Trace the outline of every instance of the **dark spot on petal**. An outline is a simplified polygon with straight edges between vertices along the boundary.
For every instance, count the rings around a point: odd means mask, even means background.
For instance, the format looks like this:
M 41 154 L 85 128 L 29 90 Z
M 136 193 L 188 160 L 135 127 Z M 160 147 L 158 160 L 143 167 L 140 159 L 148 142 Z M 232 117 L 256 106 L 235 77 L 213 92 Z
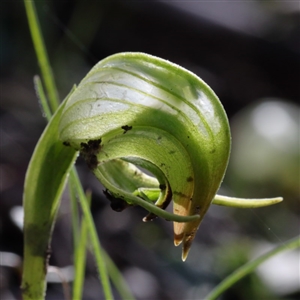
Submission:
M 91 170 L 95 170 L 93 169 L 97 168 L 98 164 L 97 156 L 93 154 L 89 156 L 86 160 L 88 166 Z
M 177 195 L 181 197 L 187 198 L 189 197 L 181 192 L 175 191 L 174 190 L 174 194 Z
M 70 143 L 68 142 L 63 142 L 63 145 L 66 146 L 70 146 Z
M 160 190 L 165 190 L 166 189 L 166 185 L 164 184 L 160 184 L 159 186 Z
M 98 151 L 101 144 L 101 139 L 96 139 L 98 140 L 92 140 L 88 141 L 88 144 L 89 148 L 95 151 Z
M 100 152 L 101 148 L 101 139 L 96 139 L 98 140 L 90 140 L 86 143 L 81 143 L 80 145 L 81 147 L 80 154 L 85 160 L 89 168 L 92 170 L 96 168 L 98 164 L 97 155 Z
M 200 206 L 196 206 L 195 210 L 195 214 L 199 214 L 201 209 L 200 210 Z
M 119 212 L 123 211 L 126 208 L 130 206 L 127 202 L 122 199 L 122 197 L 114 197 L 108 190 L 104 190 L 103 192 L 106 197 L 110 202 L 110 205 L 113 210 Z
M 191 176 L 190 175 L 187 179 L 187 182 L 192 182 L 193 181 L 193 177 Z
M 122 200 L 117 199 L 113 201 L 112 201 L 110 205 L 112 209 L 113 210 L 117 212 L 121 212 L 122 211 L 126 208 L 127 208 L 126 202 L 125 202 Z
M 125 125 L 121 127 L 124 131 L 123 134 L 124 134 L 128 131 L 132 129 L 132 126 Z
M 80 145 L 81 149 L 81 153 L 89 152 L 88 151 L 88 144 L 87 143 L 83 143 L 83 141 Z

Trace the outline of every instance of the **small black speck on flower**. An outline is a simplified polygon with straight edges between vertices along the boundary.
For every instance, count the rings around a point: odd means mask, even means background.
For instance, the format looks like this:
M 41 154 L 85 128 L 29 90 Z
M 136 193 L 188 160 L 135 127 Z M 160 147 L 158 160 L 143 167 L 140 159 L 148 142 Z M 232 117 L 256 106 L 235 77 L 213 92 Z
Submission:
M 160 184 L 159 187 L 161 191 L 162 189 L 162 191 L 166 189 L 166 185 L 164 184 Z
M 81 146 L 80 155 L 84 158 L 87 163 L 88 167 L 93 170 L 94 169 L 97 167 L 98 163 L 97 159 L 97 155 L 101 149 L 101 139 L 96 139 L 98 140 L 90 140 L 86 143 L 81 143 L 80 146 Z
M 177 195 L 183 198 L 187 198 L 189 197 L 185 194 L 179 191 L 176 191 L 172 192 L 176 195 Z
M 193 177 L 191 176 L 190 175 L 187 179 L 187 182 L 192 182 L 193 181 Z
M 128 131 L 132 129 L 132 126 L 125 125 L 121 127 L 124 131 L 123 134 L 124 134 Z
M 200 212 L 200 206 L 196 206 L 195 210 L 195 214 L 199 214 Z
M 103 190 L 103 192 L 106 197 L 110 202 L 110 205 L 113 210 L 119 212 L 123 211 L 123 210 L 129 206 L 131 206 L 128 203 L 121 198 L 117 198 L 112 195 L 109 191 L 109 190 L 105 189 L 107 190 Z

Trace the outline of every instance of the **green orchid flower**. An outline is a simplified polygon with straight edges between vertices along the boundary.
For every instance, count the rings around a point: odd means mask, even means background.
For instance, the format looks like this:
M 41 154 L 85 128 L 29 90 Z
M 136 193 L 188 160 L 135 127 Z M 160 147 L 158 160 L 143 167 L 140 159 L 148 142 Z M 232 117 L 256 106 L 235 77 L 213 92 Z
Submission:
M 66 184 L 69 173 L 75 178 L 71 170 L 79 153 L 86 161 L 88 166 L 103 185 L 114 209 L 121 210 L 130 205 L 140 205 L 150 213 L 143 219 L 148 222 L 158 216 L 174 222 L 174 245 L 183 244 L 182 259 L 185 260 L 199 226 L 211 204 L 245 208 L 259 207 L 279 203 L 283 198 L 257 199 L 243 199 L 226 197 L 216 194 L 224 176 L 229 158 L 231 137 L 227 117 L 222 105 L 210 87 L 194 74 L 177 65 L 162 59 L 142 53 L 121 53 L 109 57 L 99 62 L 87 75 L 78 86 L 74 87 L 51 118 L 34 151 L 27 171 L 24 188 L 24 257 L 22 287 L 24 299 L 43 299 L 45 291 L 45 277 L 47 272 L 48 250 L 62 192 Z M 164 210 L 173 201 L 173 214 Z M 81 204 L 88 217 L 89 210 L 82 199 Z M 90 218 L 90 227 L 95 238 L 96 231 Z M 101 273 L 106 283 L 104 268 Z M 93 238 L 95 250 L 98 246 Z
M 86 76 L 65 103 L 60 119 L 59 134 L 61 141 L 80 152 L 95 175 L 107 189 L 112 197 L 124 201 L 130 205 L 141 205 L 151 212 L 143 221 L 152 220 L 155 215 L 166 216 L 161 212 L 172 200 L 174 215 L 188 218 L 174 220 L 174 245 L 183 244 L 182 260 L 186 258 L 198 228 L 211 203 L 232 206 L 260 206 L 280 202 L 281 198 L 253 201 L 216 196 L 225 173 L 230 153 L 231 136 L 227 116 L 218 98 L 209 86 L 194 74 L 179 66 L 168 61 L 142 53 L 120 53 L 109 57 L 99 62 Z M 150 176 L 141 171 L 138 167 L 146 169 L 155 176 Z M 152 212 L 153 202 L 159 209 Z

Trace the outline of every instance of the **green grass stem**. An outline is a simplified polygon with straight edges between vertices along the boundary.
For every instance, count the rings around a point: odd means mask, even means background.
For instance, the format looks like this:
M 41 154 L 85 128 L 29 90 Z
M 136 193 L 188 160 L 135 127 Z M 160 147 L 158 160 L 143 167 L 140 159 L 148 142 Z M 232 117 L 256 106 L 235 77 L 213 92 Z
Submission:
M 88 229 L 91 241 L 92 247 L 96 262 L 100 277 L 101 282 L 103 287 L 103 292 L 106 300 L 113 299 L 113 297 L 109 280 L 106 264 L 104 260 L 100 243 L 98 237 L 95 225 L 91 214 L 90 209 L 83 190 L 81 185 L 75 168 L 73 168 L 70 173 L 70 177 L 76 186 L 81 207 L 82 208 L 84 217 L 87 224 Z
M 54 79 L 50 65 L 44 41 L 41 33 L 40 26 L 37 16 L 34 1 L 24 0 L 30 31 L 32 38 L 38 61 L 42 74 L 48 96 L 49 101 L 52 113 L 55 112 L 59 105 L 59 99 Z
M 300 247 L 300 236 L 298 236 L 278 246 L 272 250 L 245 264 L 236 270 L 231 274 L 227 277 L 209 293 L 205 299 L 208 300 L 215 300 L 224 292 L 244 277 L 255 270 L 261 264 L 272 257 L 284 251 L 291 250 Z
M 75 276 L 73 284 L 73 299 L 82 299 L 83 288 L 84 284 L 85 267 L 86 261 L 86 252 L 88 240 L 88 228 L 86 218 L 82 218 L 81 227 L 80 233 L 77 228 L 77 238 L 74 244 L 75 244 L 74 264 L 75 268 Z M 86 192 L 85 200 L 90 207 L 91 199 L 91 192 Z M 76 213 L 75 220 L 77 215 L 78 218 L 78 210 L 73 212 Z M 78 191 L 78 185 L 77 187 L 75 182 L 74 186 Z M 72 203 L 77 206 L 76 196 L 75 199 L 76 203 Z M 77 226 L 75 223 L 74 221 L 74 225 Z
M 35 75 L 34 78 L 34 84 L 37 96 L 40 102 L 44 117 L 45 116 L 48 122 L 50 120 L 52 116 L 51 110 L 49 106 L 47 98 L 45 94 L 44 90 L 40 77 L 37 75 Z
M 132 294 L 128 286 L 119 270 L 110 257 L 103 249 L 102 253 L 107 264 L 107 267 L 109 275 L 115 287 L 123 300 L 133 300 L 135 299 Z

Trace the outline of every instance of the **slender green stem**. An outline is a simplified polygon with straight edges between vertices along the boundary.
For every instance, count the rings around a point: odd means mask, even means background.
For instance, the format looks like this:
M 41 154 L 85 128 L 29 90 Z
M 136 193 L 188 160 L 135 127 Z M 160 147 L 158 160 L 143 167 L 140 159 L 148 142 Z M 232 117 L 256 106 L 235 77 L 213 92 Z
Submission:
M 102 253 L 107 264 L 108 271 L 111 279 L 120 295 L 123 300 L 133 300 L 135 299 L 131 293 L 130 289 L 129 289 L 127 284 L 124 280 L 124 279 L 122 275 L 108 254 L 103 250 Z
M 81 185 L 76 171 L 73 167 L 70 173 L 70 177 L 76 185 L 78 189 L 77 191 L 78 193 L 79 199 L 87 225 L 91 239 L 91 243 L 93 248 L 95 258 L 103 288 L 105 299 L 113 299 L 113 297 L 111 289 L 107 271 L 106 263 L 105 263 L 100 244 L 97 234 L 96 228 L 91 215 L 88 203 L 87 202 Z
M 40 29 L 40 27 L 36 12 L 35 6 L 33 1 L 24 0 L 27 16 L 31 34 L 39 64 L 43 77 L 49 100 L 52 112 L 53 114 L 59 105 L 59 99 L 52 72 L 52 70 L 50 66 L 48 57 L 43 38 Z
M 43 115 L 46 117 L 47 121 L 50 121 L 52 114 L 49 106 L 48 103 L 43 87 L 40 77 L 37 75 L 35 75 L 34 78 L 34 84 L 36 92 L 37 95 L 39 100 L 42 107 Z
M 87 223 L 86 223 L 85 219 L 83 219 L 81 228 L 81 232 L 79 240 L 80 242 L 77 247 L 75 251 L 74 265 L 75 267 L 75 275 L 73 285 L 72 299 L 82 299 L 83 288 L 84 284 L 85 267 L 86 259 L 86 249 L 88 233 L 87 229 L 88 229 Z
M 279 203 L 279 202 L 284 201 L 282 197 L 271 198 L 251 199 L 240 198 L 230 197 L 220 195 L 216 195 L 212 203 L 216 205 L 231 207 L 242 208 L 256 208 L 263 207 Z
M 73 288 L 72 295 L 74 299 L 81 299 L 84 281 L 85 258 L 87 237 L 87 229 L 86 222 L 82 222 L 81 231 L 80 230 L 80 225 L 78 207 L 76 194 L 77 188 L 76 184 L 73 180 L 69 180 L 69 192 L 71 205 L 72 227 L 73 239 L 74 259 L 74 263 L 75 275 L 73 284 Z
M 281 252 L 294 249 L 300 247 L 300 236 L 298 236 L 278 246 L 272 250 L 259 257 L 254 260 L 247 263 L 239 268 L 226 278 L 217 286 L 209 293 L 205 299 L 210 300 L 214 300 L 218 298 L 221 294 L 245 276 L 254 271 L 257 267 L 268 259 L 272 257 Z
M 257 208 L 271 205 L 276 204 L 284 200 L 282 197 L 269 198 L 253 199 L 242 198 L 230 197 L 216 194 L 211 204 L 230 207 L 241 208 Z M 140 197 L 144 199 L 147 199 L 153 202 L 157 200 L 161 191 L 159 188 L 140 188 L 133 192 L 133 195 Z
M 80 225 L 78 207 L 76 193 L 76 188 L 75 183 L 70 180 L 69 183 L 69 190 L 71 209 L 72 233 L 73 231 L 73 246 L 75 250 L 79 244 L 80 230 Z
M 65 275 L 63 273 L 60 268 L 52 266 L 49 266 L 48 268 L 48 272 L 51 272 L 56 274 L 60 279 L 62 286 L 64 296 L 64 300 L 71 300 L 71 296 L 69 284 L 67 280 Z
M 75 259 L 76 257 L 75 266 L 75 278 L 73 292 L 73 299 L 81 299 L 83 282 L 84 264 L 85 256 L 85 252 L 87 241 L 87 235 L 88 231 L 92 232 L 93 230 L 87 222 L 86 216 L 84 213 L 81 230 L 80 239 L 76 249 Z M 102 259 L 106 264 L 108 273 L 112 280 L 116 288 L 123 299 L 133 300 L 134 298 L 131 293 L 127 285 L 118 269 L 104 249 L 101 249 L 101 254 Z M 83 194 L 82 188 L 78 179 L 76 171 L 74 171 L 71 177 L 72 186 L 76 188 L 78 194 Z M 87 195 L 85 200 L 88 204 L 90 201 L 89 196 Z M 77 180 L 74 180 L 73 176 L 77 176 Z M 98 267 L 100 271 L 100 268 L 98 263 Z M 94 234 L 97 235 L 97 233 Z
M 83 218 L 81 224 L 81 231 L 79 235 L 78 234 L 78 239 L 77 243 L 75 247 L 74 263 L 75 267 L 75 278 L 73 284 L 73 299 L 80 299 L 82 298 L 82 294 L 84 282 L 85 267 L 87 242 L 88 232 L 88 228 L 86 220 L 86 218 Z M 88 204 L 90 207 L 91 199 L 91 193 L 87 191 L 86 195 L 86 199 L 85 200 Z M 74 184 L 77 190 L 81 187 L 76 186 L 76 185 L 75 181 Z

